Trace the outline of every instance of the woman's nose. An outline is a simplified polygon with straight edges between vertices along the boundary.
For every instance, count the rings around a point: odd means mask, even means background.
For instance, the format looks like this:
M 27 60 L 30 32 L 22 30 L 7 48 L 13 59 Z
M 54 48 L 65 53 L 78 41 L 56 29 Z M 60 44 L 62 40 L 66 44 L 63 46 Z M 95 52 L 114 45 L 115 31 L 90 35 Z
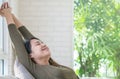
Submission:
M 43 43 L 42 42 L 41 46 L 44 47 L 47 45 Z

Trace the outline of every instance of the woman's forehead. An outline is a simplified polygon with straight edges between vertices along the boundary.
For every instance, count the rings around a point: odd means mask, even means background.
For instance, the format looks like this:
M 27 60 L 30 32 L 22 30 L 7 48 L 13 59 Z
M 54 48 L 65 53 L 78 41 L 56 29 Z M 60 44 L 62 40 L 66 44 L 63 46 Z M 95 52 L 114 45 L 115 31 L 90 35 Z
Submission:
M 41 43 L 43 41 L 36 39 L 32 39 L 31 42 L 34 43 L 39 43 L 37 42 Z

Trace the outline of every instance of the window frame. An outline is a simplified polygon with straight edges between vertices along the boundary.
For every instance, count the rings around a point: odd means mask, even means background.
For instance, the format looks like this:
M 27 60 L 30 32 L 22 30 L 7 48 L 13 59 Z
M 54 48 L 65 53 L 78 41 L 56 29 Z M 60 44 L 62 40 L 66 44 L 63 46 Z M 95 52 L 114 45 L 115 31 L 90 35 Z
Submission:
M 0 76 L 7 75 L 8 75 L 8 64 L 9 52 L 8 54 L 9 49 L 8 36 L 8 32 L 6 28 L 7 28 L 6 24 L 4 20 L 3 18 L 3 20 L 2 23 L 3 21 L 2 26 L 3 27 L 2 31 L 3 29 L 2 38 L 3 36 L 2 40 L 3 38 L 2 42 L 2 46 L 0 54 L 0 60 L 2 61 L 1 66 L 2 66 L 2 70 L 0 72 L 2 72 L 0 75 Z
M 0 65 L 1 69 L 0 72 L 0 76 L 7 75 L 8 75 L 8 70 L 9 72 L 8 67 L 8 63 L 9 65 L 8 60 L 8 59 L 10 55 L 9 54 L 9 49 L 10 51 L 9 46 L 9 41 L 8 34 L 7 25 L 4 18 L 2 17 L 0 17 L 1 19 L 1 25 L 0 23 L 1 27 L 1 32 L 0 33 L 3 33 L 0 35 L 1 39 L 1 40 L 0 44 L 1 42 L 0 50 L 0 61 L 1 61 Z M 0 3 L 1 5 L 4 1 L 8 1 L 6 0 L 1 0 Z

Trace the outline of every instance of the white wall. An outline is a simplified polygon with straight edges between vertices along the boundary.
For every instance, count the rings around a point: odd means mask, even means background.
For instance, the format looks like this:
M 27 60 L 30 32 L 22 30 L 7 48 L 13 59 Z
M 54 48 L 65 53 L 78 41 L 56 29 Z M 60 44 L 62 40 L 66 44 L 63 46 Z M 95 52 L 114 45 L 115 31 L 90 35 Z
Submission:
M 63 64 L 67 66 L 72 67 L 73 65 L 73 35 L 72 31 L 73 23 L 73 0 L 39 0 L 19 0 L 18 2 L 19 4 L 17 5 L 18 7 L 17 13 L 20 19 L 26 26 L 35 36 L 39 38 L 48 45 L 51 51 L 52 55 L 52 56 L 55 60 L 61 64 Z

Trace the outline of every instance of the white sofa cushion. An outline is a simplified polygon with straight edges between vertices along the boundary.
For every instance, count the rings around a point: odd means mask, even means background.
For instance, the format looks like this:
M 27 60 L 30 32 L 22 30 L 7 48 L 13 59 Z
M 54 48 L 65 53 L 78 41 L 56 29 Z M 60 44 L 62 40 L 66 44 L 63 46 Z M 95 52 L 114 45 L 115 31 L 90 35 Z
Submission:
M 6 75 L 8 76 L 0 76 L 0 79 L 17 79 L 19 78 L 15 78 L 17 77 Z
M 20 79 L 35 79 L 27 70 L 18 60 L 17 58 L 16 58 L 14 66 L 14 72 L 16 77 Z

